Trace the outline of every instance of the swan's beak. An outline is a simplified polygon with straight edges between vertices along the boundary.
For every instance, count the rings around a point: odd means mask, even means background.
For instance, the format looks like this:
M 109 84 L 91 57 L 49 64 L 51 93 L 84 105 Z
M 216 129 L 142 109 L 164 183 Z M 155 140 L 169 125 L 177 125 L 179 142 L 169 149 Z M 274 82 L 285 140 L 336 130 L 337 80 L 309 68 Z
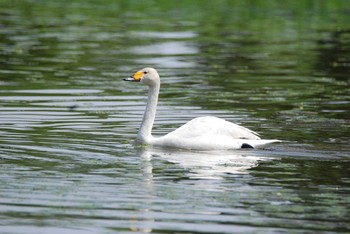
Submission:
M 125 81 L 137 82 L 140 82 L 142 77 L 144 74 L 144 72 L 140 71 L 137 72 L 133 75 L 127 78 L 122 79 Z

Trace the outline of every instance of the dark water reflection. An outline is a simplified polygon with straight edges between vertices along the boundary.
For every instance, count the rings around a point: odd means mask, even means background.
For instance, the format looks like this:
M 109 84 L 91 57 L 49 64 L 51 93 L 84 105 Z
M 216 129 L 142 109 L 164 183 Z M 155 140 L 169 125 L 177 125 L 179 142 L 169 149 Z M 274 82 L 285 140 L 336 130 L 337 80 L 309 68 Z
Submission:
M 0 233 L 92 233 L 127 232 L 211 233 L 254 232 L 349 232 L 350 211 L 349 106 L 349 9 L 346 1 L 300 1 L 291 3 L 223 1 L 219 4 L 213 2 L 181 1 L 158 2 L 122 1 L 105 3 L 56 1 L 34 2 L 18 2 L 2 1 L 0 7 Z M 214 115 L 241 124 L 257 131 L 265 138 L 277 138 L 285 141 L 264 150 L 245 150 L 234 152 L 190 152 L 165 149 L 134 148 L 133 142 L 143 113 L 145 101 L 145 87 L 120 82 L 122 78 L 145 66 L 156 66 L 162 77 L 162 86 L 154 133 L 161 136 L 196 116 Z

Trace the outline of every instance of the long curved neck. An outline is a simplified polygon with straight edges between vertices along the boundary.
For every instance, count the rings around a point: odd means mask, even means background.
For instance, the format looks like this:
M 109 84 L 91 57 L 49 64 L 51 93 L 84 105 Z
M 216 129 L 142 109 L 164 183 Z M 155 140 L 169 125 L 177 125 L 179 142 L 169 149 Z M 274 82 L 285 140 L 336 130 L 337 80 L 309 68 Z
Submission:
M 155 84 L 157 85 L 151 86 L 149 88 L 147 105 L 144 113 L 143 118 L 138 134 L 138 141 L 141 143 L 148 143 L 149 140 L 153 138 L 151 134 L 152 129 L 155 118 L 158 99 L 159 93 L 160 84 Z

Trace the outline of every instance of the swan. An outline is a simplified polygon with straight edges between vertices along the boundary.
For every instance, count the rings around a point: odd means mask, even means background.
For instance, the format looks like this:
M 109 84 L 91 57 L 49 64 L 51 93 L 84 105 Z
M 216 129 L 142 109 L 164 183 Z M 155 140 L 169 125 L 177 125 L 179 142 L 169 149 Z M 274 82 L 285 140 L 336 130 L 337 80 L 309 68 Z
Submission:
M 210 116 L 204 117 L 198 117 L 192 120 L 175 130 L 161 137 L 156 137 L 152 136 L 152 128 L 154 123 L 160 87 L 160 77 L 157 71 L 153 68 L 145 68 L 138 71 L 131 76 L 123 79 L 125 81 L 138 82 L 148 86 L 148 98 L 146 107 L 138 133 L 136 143 L 144 145 L 149 145 L 159 147 L 166 147 L 196 150 L 225 150 L 247 148 L 259 148 L 275 142 L 280 142 L 280 140 L 262 140 L 257 133 L 249 129 L 236 124 L 232 123 L 220 118 Z

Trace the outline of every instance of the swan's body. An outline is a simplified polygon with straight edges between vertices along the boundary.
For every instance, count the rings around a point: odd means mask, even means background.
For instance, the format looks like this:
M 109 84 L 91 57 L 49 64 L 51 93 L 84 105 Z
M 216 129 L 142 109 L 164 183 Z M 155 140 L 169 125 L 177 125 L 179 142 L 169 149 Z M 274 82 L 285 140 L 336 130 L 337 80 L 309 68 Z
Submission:
M 247 148 L 255 148 L 264 146 L 275 142 L 279 142 L 279 140 L 263 140 L 253 131 L 238 125 L 216 117 L 201 117 L 193 119 L 179 128 L 161 137 L 153 137 L 151 133 L 155 117 L 160 86 L 160 79 L 156 70 L 152 68 L 144 68 L 129 78 L 123 80 L 140 82 L 149 86 L 148 99 L 146 108 L 140 128 L 137 137 L 138 143 L 163 147 L 171 147 L 187 149 L 206 150 L 221 150 Z

